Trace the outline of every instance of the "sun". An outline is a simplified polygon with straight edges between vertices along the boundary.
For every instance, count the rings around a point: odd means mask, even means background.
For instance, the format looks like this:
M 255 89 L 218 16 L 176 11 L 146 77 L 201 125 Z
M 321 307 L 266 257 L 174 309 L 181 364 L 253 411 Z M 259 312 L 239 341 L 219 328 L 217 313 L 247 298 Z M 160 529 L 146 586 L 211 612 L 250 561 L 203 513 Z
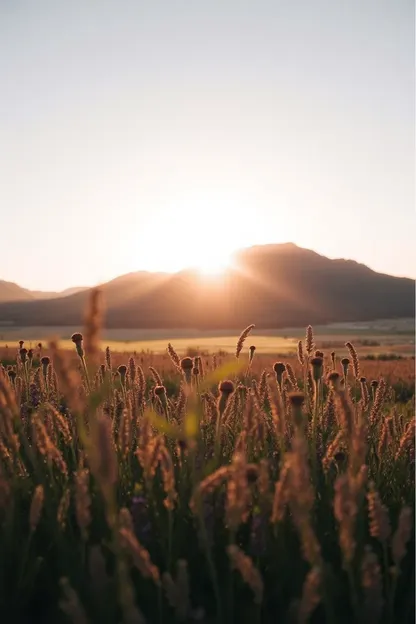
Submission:
M 243 198 L 235 197 L 232 193 L 222 189 L 215 192 L 202 188 L 197 191 L 182 194 L 169 198 L 158 214 L 148 219 L 145 224 L 146 238 L 141 243 L 139 251 L 141 265 L 150 271 L 173 273 L 191 270 L 196 274 L 211 280 L 220 279 L 227 274 L 228 270 L 236 267 L 234 256 L 238 250 L 254 244 L 253 224 L 251 220 L 242 217 L 248 210 Z M 136 254 L 135 264 L 140 261 Z
M 217 255 L 210 256 L 208 255 L 203 256 L 201 260 L 196 267 L 196 270 L 202 275 L 208 277 L 220 277 L 226 270 L 230 268 L 231 264 L 231 254 L 225 254 L 225 253 L 219 256 Z

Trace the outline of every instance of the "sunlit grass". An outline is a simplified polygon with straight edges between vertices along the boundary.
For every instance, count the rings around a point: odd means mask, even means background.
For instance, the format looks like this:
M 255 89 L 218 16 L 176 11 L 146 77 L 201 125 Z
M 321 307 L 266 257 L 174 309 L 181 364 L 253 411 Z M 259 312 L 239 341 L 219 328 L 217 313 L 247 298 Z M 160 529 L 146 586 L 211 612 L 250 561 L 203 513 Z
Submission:
M 0 495 L 0 547 L 4 563 L 0 573 L 0 608 L 14 622 L 42 621 L 48 624 L 173 622 L 240 623 L 286 622 L 410 624 L 414 600 L 413 516 L 414 502 L 414 362 L 410 359 L 383 361 L 360 359 L 364 349 L 343 343 L 333 354 L 309 328 L 299 350 L 295 339 L 257 333 L 251 325 L 239 335 L 176 337 L 169 347 L 162 338 L 136 342 L 99 341 L 100 317 L 93 298 L 83 337 L 79 332 L 59 346 L 53 343 L 31 353 L 29 341 L 18 351 L 16 343 L 0 350 Z M 229 352 L 216 358 L 203 354 L 204 350 Z M 182 357 L 189 348 L 203 356 Z M 277 363 L 274 353 L 284 353 Z

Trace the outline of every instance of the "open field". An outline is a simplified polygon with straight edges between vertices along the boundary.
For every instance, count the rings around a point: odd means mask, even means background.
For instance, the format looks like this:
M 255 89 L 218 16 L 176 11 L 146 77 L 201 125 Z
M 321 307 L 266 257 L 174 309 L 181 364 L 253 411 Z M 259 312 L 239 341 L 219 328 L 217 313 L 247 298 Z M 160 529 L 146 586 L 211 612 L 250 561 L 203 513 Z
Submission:
M 165 352 L 167 342 L 172 342 L 180 355 L 185 354 L 189 349 L 203 353 L 212 353 L 222 351 L 230 353 L 234 352 L 238 333 L 226 329 L 219 331 L 179 330 L 135 330 L 109 329 L 102 332 L 101 348 L 108 346 L 115 352 L 146 352 L 161 353 Z M 314 331 L 323 349 L 336 349 L 341 356 L 346 354 L 345 343 L 348 340 L 359 346 L 361 355 L 390 353 L 405 356 L 414 355 L 415 345 L 414 321 L 410 319 L 380 321 L 369 324 L 361 323 L 341 324 L 317 327 Z M 33 347 L 39 342 L 45 343 L 52 337 L 59 338 L 62 348 L 72 348 L 70 337 L 74 332 L 79 331 L 78 327 L 24 327 L 20 328 L 0 328 L 0 346 L 12 346 L 22 339 L 26 341 L 28 348 Z M 260 354 L 295 354 L 298 341 L 304 334 L 304 329 L 287 328 L 280 330 L 254 330 L 251 340 Z
M 329 345 L 344 343 L 348 333 L 308 333 L 302 342 L 303 358 L 292 354 L 295 338 L 251 334 L 241 344 L 241 356 L 235 357 L 237 337 L 222 336 L 225 354 L 194 359 L 166 353 L 167 339 L 158 339 L 162 351 L 102 351 L 97 319 L 70 350 L 43 348 L 29 364 L 26 350 L 18 352 L 15 345 L 0 350 L 0 493 L 0 546 L 4 563 L 0 575 L 0 605 L 11 621 L 57 623 L 201 622 L 205 624 L 285 622 L 411 624 L 414 608 L 414 359 L 379 361 L 361 357 L 367 345 L 350 352 L 347 370 L 340 363 L 346 348 L 336 349 L 335 374 L 327 375 L 333 368 Z M 384 334 L 382 347 L 406 345 L 411 335 Z M 278 368 L 270 341 L 285 355 Z M 199 340 L 218 350 L 218 335 Z M 249 366 L 248 345 L 261 345 Z M 189 348 L 190 335 L 171 341 Z M 291 339 L 291 349 L 280 348 Z

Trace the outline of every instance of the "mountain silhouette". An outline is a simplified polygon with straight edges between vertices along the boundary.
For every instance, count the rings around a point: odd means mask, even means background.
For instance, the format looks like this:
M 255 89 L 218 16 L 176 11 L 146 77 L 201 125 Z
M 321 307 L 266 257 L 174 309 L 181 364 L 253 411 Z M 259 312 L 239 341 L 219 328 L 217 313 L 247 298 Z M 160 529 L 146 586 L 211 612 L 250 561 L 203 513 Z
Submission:
M 33 291 L 21 287 L 15 283 L 2 280 L 0 280 L 0 303 L 14 301 L 29 301 L 37 299 L 48 299 L 69 296 L 83 290 L 88 290 L 88 287 L 72 287 L 59 292 Z
M 414 280 L 381 274 L 355 261 L 339 259 L 333 260 L 290 243 L 281 245 L 260 245 L 241 250 L 234 254 L 233 265 L 218 278 L 203 277 L 195 270 L 185 270 L 175 274 L 140 272 L 124 275 L 101 285 L 105 307 L 104 322 L 107 328 L 163 328 L 238 329 L 254 322 L 258 328 L 279 328 L 338 322 L 366 321 L 387 318 L 415 317 L 415 293 Z M 0 324 L 27 326 L 82 325 L 90 291 L 82 290 L 74 294 L 48 299 L 17 300 L 0 303 Z

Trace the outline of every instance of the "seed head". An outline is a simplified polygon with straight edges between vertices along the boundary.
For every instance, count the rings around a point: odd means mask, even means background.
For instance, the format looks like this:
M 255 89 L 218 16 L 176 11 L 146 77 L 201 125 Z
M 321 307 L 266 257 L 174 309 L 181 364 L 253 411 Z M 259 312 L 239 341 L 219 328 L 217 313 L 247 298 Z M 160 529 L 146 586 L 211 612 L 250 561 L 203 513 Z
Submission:
M 162 385 L 159 385 L 155 386 L 153 391 L 155 396 L 161 396 L 166 393 L 166 388 Z
M 193 359 L 190 357 L 184 357 L 186 358 L 182 358 L 180 362 L 180 365 L 183 371 L 190 370 L 192 370 L 194 365 L 193 363 Z
M 78 333 L 74 333 L 71 337 L 72 343 L 73 341 L 75 345 L 80 344 L 83 342 L 83 336 L 82 334 L 77 332 Z
M 234 383 L 230 380 L 223 380 L 219 385 L 219 391 L 222 393 L 226 394 L 230 394 L 235 391 L 234 390 Z
M 247 337 L 251 331 L 255 326 L 256 325 L 252 324 L 248 326 L 247 326 L 240 335 L 237 342 L 236 351 L 236 358 L 239 358 L 239 356 L 242 350 L 245 341 Z
M 285 364 L 281 362 L 277 362 L 273 365 L 273 369 L 276 374 L 282 374 L 285 372 L 286 368 Z
M 32 499 L 29 516 L 29 523 L 32 533 L 36 528 L 39 523 L 43 507 L 44 499 L 44 489 L 42 485 L 38 485 L 36 488 Z
M 306 333 L 306 337 L 305 342 L 306 350 L 309 356 L 310 356 L 313 350 L 314 346 L 314 341 L 313 330 L 310 324 L 307 328 Z
M 83 342 L 83 335 L 80 333 L 74 333 L 71 337 L 72 342 L 75 344 L 76 350 L 79 357 L 82 358 L 84 357 Z
M 354 347 L 351 342 L 346 342 L 345 345 L 347 348 L 349 352 L 350 356 L 352 360 L 353 368 L 354 375 L 356 379 L 359 378 L 360 374 L 360 369 L 358 355 Z
M 311 359 L 311 363 L 312 367 L 313 377 L 315 381 L 319 381 L 321 379 L 323 372 L 323 358 L 320 356 L 315 356 L 315 357 Z
M 304 357 L 303 348 L 303 344 L 301 340 L 299 340 L 297 347 L 297 353 L 298 359 L 300 364 L 303 365 L 305 360 Z
M 349 358 L 346 357 L 341 360 L 341 364 L 343 368 L 344 377 L 347 377 L 348 373 L 348 370 L 350 362 Z
M 289 400 L 292 407 L 300 407 L 304 404 L 305 398 L 304 394 L 300 392 L 292 392 L 287 396 L 289 396 Z
M 127 370 L 127 366 L 125 365 L 119 365 L 117 371 L 118 369 L 122 383 L 126 382 L 125 381 Z
M 20 348 L 19 354 L 22 362 L 25 363 L 26 361 L 27 354 L 28 352 L 26 348 Z
M 328 374 L 328 382 L 334 385 L 335 385 L 339 382 L 340 376 L 338 372 L 337 371 L 333 371 Z

